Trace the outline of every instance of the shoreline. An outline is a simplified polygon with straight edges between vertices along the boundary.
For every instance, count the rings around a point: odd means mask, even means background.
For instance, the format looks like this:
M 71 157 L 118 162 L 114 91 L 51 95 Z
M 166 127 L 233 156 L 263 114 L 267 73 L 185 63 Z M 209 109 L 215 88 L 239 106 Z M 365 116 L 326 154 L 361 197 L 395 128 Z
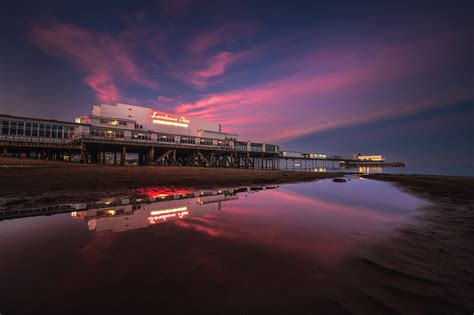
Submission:
M 395 311 L 399 313 L 451 313 L 460 314 L 472 312 L 474 301 L 471 288 L 474 281 L 474 251 L 472 247 L 474 226 L 474 177 L 419 175 L 374 174 L 362 177 L 392 183 L 401 190 L 430 202 L 416 211 L 412 223 L 402 226 L 389 236 L 354 255 L 345 262 L 351 272 L 345 276 L 350 286 L 365 281 L 366 285 L 360 288 L 361 294 L 367 296 L 372 302 L 366 311 L 375 313 Z M 368 305 L 358 305 L 363 310 Z M 425 301 L 421 306 L 420 301 Z
M 97 200 L 110 197 L 129 194 L 138 189 L 148 187 L 182 188 L 205 189 L 260 185 L 274 185 L 340 177 L 346 173 L 326 173 L 244 169 L 222 168 L 176 167 L 144 166 L 128 166 L 88 165 L 63 162 L 39 160 L 24 160 L 8 158 L 0 158 L 0 167 L 2 174 L 0 178 L 0 209 L 7 208 L 42 205 L 49 203 L 71 202 L 84 200 Z

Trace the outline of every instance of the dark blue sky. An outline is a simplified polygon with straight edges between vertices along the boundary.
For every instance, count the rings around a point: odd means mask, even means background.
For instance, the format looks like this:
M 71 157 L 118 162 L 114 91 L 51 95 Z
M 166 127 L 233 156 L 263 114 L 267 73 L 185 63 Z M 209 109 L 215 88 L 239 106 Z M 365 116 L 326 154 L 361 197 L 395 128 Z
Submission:
M 427 162 L 431 164 L 474 164 L 473 134 L 474 112 L 473 1 L 365 2 L 333 1 L 329 4 L 324 2 L 282 1 L 170 1 L 5 1 L 0 12 L 0 113 L 70 120 L 77 116 L 89 113 L 93 103 L 125 102 L 220 121 L 226 129 L 240 134 L 241 138 L 279 143 L 283 149 L 346 155 L 354 153 L 383 153 L 391 160 L 402 160 L 412 164 Z

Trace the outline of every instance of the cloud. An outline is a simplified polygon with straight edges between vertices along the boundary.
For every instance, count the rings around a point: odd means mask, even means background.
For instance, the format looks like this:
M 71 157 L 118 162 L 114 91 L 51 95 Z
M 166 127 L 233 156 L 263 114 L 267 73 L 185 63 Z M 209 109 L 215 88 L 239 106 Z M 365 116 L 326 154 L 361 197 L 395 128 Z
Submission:
M 209 60 L 205 68 L 194 72 L 190 73 L 183 78 L 186 82 L 195 87 L 199 89 L 205 89 L 208 85 L 208 80 L 214 77 L 220 76 L 224 73 L 226 69 L 235 59 L 234 55 L 229 52 L 222 52 L 209 59 Z
M 118 100 L 120 98 L 120 94 L 112 79 L 108 73 L 95 73 L 85 78 L 85 83 L 97 92 L 97 98 L 101 101 L 106 102 L 110 102 Z
M 132 55 L 129 51 L 128 43 L 119 37 L 106 33 L 98 33 L 86 30 L 70 24 L 64 24 L 53 22 L 46 25 L 33 25 L 28 35 L 32 42 L 49 55 L 61 57 L 71 61 L 82 70 L 86 74 L 85 83 L 96 92 L 97 98 L 101 101 L 112 101 L 119 100 L 120 95 L 120 91 L 117 85 L 117 77 L 121 81 L 134 83 L 154 90 L 159 88 L 159 84 L 155 81 L 149 78 L 141 69 L 134 60 Z
M 197 116 L 222 123 L 225 130 L 236 132 L 244 139 L 267 141 L 285 141 L 310 134 L 346 126 L 353 126 L 386 118 L 406 115 L 463 100 L 474 96 L 468 85 L 455 83 L 442 76 L 427 80 L 423 77 L 434 73 L 444 73 L 459 60 L 450 59 L 451 51 L 445 41 L 425 40 L 390 46 L 377 44 L 367 45 L 362 49 L 343 50 L 339 49 L 318 49 L 301 56 L 295 62 L 287 62 L 285 67 L 281 67 L 286 75 L 247 87 L 216 93 L 207 94 L 195 101 L 178 104 L 175 109 L 180 113 Z M 430 51 L 436 51 L 436 55 L 429 54 Z M 433 88 L 440 85 L 440 89 Z

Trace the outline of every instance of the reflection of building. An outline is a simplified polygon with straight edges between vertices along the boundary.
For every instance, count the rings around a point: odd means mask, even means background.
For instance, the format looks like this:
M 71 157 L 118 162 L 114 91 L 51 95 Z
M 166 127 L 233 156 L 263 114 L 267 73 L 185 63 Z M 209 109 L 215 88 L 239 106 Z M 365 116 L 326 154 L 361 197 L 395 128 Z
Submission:
M 136 229 L 145 228 L 151 225 L 205 214 L 212 211 L 216 211 L 220 210 L 221 202 L 225 201 L 238 199 L 237 194 L 219 194 L 214 195 L 174 200 L 168 200 L 149 203 L 120 205 L 107 208 L 99 208 L 82 211 L 71 212 L 72 217 L 87 219 L 89 230 L 119 232 Z
M 353 157 L 354 160 L 365 161 L 383 162 L 384 162 L 384 157 L 381 155 L 368 155 L 354 154 Z
M 139 189 L 134 197 L 126 196 L 106 199 L 101 201 L 77 203 L 54 204 L 35 208 L 24 208 L 0 209 L 0 221 L 18 218 L 46 215 L 52 215 L 60 213 L 71 213 L 73 217 L 80 218 L 103 218 L 116 217 L 136 214 L 136 212 L 144 209 L 148 211 L 148 216 L 159 216 L 156 218 L 149 218 L 153 221 L 166 220 L 174 217 L 178 218 L 186 216 L 198 215 L 211 210 L 218 210 L 220 206 L 220 202 L 224 201 L 237 199 L 237 194 L 242 193 L 253 192 L 277 188 L 279 186 L 252 186 L 254 187 L 224 188 L 219 190 L 201 191 L 193 191 L 186 189 L 174 189 L 158 187 Z M 147 215 L 145 210 L 141 215 Z

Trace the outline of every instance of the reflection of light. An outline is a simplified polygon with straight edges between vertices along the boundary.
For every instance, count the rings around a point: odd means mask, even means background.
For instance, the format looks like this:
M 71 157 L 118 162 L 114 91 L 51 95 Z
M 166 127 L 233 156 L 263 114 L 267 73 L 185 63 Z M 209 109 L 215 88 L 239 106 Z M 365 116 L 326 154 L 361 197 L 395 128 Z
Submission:
M 86 211 L 74 211 L 70 213 L 73 218 L 78 218 L 82 219 L 86 217 Z
M 152 198 L 161 198 L 163 199 L 169 196 L 175 195 L 179 195 L 188 194 L 192 191 L 185 189 L 178 189 L 158 188 L 145 188 L 147 189 L 141 188 L 143 189 L 137 189 L 138 193 L 145 194 L 149 197 Z
M 184 218 L 183 217 L 188 215 L 190 213 L 187 211 L 182 211 L 182 212 L 166 214 L 161 215 L 157 216 L 153 216 L 153 215 L 148 217 L 148 220 L 150 224 L 156 224 L 158 220 L 165 221 L 169 218 L 173 218 L 177 217 L 180 219 Z
M 153 215 L 158 215 L 162 214 L 178 212 L 182 211 L 186 211 L 187 209 L 187 207 L 177 207 L 179 208 L 174 208 L 161 210 L 151 211 L 150 215 L 155 216 Z
M 111 210 L 106 210 L 105 213 L 107 215 L 115 215 L 116 212 L 115 209 L 109 209 Z

